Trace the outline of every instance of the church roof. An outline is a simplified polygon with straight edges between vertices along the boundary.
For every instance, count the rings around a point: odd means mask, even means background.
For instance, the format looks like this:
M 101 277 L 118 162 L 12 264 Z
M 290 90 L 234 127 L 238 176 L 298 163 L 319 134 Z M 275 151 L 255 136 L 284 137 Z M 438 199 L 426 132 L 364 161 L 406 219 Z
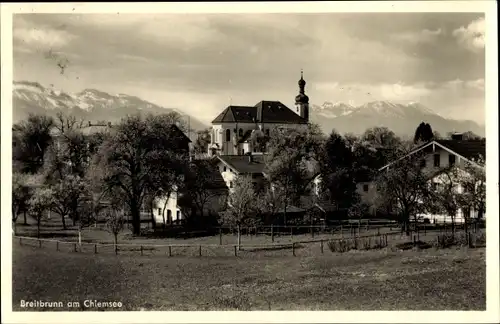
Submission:
M 223 123 L 251 123 L 255 122 L 262 123 L 297 124 L 306 124 L 307 120 L 298 115 L 282 103 L 278 101 L 261 101 L 254 106 L 229 106 L 211 122 L 214 124 Z

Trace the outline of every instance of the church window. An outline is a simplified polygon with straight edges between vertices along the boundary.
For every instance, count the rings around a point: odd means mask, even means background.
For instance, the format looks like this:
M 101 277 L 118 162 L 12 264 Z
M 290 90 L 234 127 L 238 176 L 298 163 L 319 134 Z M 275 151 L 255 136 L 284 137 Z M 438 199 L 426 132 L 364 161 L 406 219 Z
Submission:
M 243 130 L 241 127 L 239 130 L 239 134 L 238 134 L 241 138 L 243 135 Z
M 226 142 L 229 142 L 230 140 L 231 135 L 230 134 L 230 129 L 227 129 L 226 132 Z

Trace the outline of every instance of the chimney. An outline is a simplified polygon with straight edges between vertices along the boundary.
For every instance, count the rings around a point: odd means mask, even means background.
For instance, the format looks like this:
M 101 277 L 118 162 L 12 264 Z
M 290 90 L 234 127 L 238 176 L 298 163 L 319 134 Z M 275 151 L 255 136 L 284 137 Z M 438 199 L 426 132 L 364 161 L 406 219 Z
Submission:
M 463 140 L 463 133 L 454 133 L 455 134 L 452 134 L 451 138 L 453 139 L 451 140 L 456 140 L 460 141 Z

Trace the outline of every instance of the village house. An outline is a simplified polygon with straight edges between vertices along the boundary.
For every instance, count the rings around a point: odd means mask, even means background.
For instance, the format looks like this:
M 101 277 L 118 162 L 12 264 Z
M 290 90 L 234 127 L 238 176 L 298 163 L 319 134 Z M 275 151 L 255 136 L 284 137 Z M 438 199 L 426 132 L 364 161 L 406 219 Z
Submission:
M 419 153 L 424 155 L 420 162 L 423 172 L 428 175 L 430 184 L 434 190 L 438 190 L 440 186 L 444 185 L 450 180 L 457 193 L 461 193 L 465 190 L 456 178 L 451 178 L 442 171 L 451 168 L 457 168 L 459 177 L 468 177 L 464 168 L 465 163 L 469 163 L 473 166 L 484 170 L 485 165 L 479 163 L 480 158 L 486 159 L 486 144 L 485 140 L 463 140 L 462 134 L 454 134 L 451 139 L 443 140 L 440 139 L 431 141 L 420 146 L 401 158 L 386 165 L 379 170 L 381 172 L 390 172 L 391 168 L 396 167 L 398 161 Z M 416 215 L 420 218 L 430 222 L 451 222 L 452 215 L 426 213 Z M 363 199 L 368 202 L 372 202 L 376 192 L 376 188 L 374 183 L 366 183 L 368 189 L 363 196 Z M 456 223 L 461 223 L 465 221 L 465 212 L 459 208 L 456 215 L 453 215 Z M 478 218 L 478 211 L 473 209 L 469 211 L 469 218 Z

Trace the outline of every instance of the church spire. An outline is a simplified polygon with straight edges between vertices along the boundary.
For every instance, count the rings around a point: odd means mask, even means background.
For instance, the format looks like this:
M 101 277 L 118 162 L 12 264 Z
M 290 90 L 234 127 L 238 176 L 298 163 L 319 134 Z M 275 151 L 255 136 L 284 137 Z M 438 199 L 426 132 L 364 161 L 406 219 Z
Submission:
M 303 71 L 301 68 L 301 77 L 299 81 L 298 80 L 299 90 L 300 88 L 299 93 L 301 94 L 305 94 L 305 88 L 306 82 L 303 78 Z
M 309 98 L 305 93 L 305 88 L 306 82 L 303 77 L 303 71 L 301 68 L 301 77 L 299 81 L 298 80 L 299 89 L 299 93 L 295 98 L 296 113 L 302 117 L 307 121 L 309 120 Z

